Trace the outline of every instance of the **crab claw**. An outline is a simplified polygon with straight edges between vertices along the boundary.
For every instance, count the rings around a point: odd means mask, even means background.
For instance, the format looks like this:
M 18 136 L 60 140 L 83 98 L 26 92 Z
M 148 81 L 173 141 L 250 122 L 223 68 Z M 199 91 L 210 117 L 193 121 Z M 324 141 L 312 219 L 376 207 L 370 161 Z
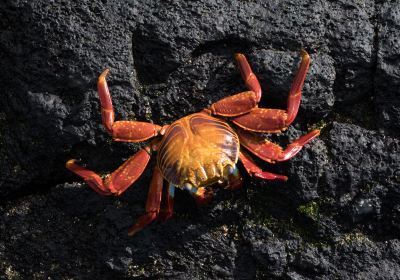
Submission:
M 196 193 L 195 194 L 195 199 L 197 204 L 199 205 L 204 204 L 208 204 L 206 203 L 212 202 L 211 201 L 213 197 L 213 193 L 212 191 L 205 188 L 206 187 L 201 187 L 199 188 L 198 188 Z
M 183 185 L 183 187 L 184 189 L 190 192 L 191 195 L 195 198 L 197 205 L 209 203 L 212 199 L 213 198 L 213 194 L 212 191 L 208 190 L 204 187 L 197 188 L 195 187 L 191 184 L 187 182 Z
M 228 181 L 228 186 L 227 184 L 226 189 L 232 190 L 236 190 L 241 188 L 243 184 L 242 178 L 236 165 L 232 166 L 228 165 L 225 169 L 226 175 L 227 173 L 226 177 Z

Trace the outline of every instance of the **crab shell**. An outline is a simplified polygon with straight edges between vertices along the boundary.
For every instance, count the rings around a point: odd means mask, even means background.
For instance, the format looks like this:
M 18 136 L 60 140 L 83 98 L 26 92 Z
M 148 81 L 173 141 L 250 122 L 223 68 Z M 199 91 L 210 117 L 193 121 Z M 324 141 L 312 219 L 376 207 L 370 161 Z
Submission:
M 238 161 L 240 144 L 238 136 L 228 124 L 228 123 L 210 116 L 205 113 L 195 113 L 180 119 L 169 126 L 165 133 L 158 150 L 157 163 L 158 167 L 166 180 L 170 183 L 181 188 L 189 184 L 196 188 L 204 187 L 218 182 L 227 180 L 229 170 L 233 169 Z

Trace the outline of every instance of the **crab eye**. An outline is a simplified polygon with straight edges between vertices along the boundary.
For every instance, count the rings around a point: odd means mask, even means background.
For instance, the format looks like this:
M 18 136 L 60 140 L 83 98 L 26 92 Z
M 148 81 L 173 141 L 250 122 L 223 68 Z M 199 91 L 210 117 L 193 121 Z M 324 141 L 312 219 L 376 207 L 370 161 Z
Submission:
M 226 165 L 224 168 L 224 172 L 223 174 L 225 178 L 229 176 L 233 171 L 233 167 L 230 165 Z
M 236 166 L 237 165 L 231 166 L 232 165 L 227 165 L 225 168 L 224 173 L 225 177 L 233 175 L 233 176 L 237 176 L 238 174 L 238 170 Z
M 235 176 L 235 177 L 239 175 L 239 172 L 237 167 L 236 164 L 233 168 L 232 172 L 228 174 L 231 175 Z
M 197 191 L 197 189 L 191 184 L 187 182 L 185 184 L 184 182 L 183 189 L 189 191 L 191 193 L 196 193 Z

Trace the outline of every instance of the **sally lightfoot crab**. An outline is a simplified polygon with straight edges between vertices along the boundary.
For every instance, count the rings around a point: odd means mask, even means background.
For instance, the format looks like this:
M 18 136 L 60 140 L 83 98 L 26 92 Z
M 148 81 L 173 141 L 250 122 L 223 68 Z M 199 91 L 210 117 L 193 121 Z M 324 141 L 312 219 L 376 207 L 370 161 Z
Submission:
M 262 96 L 261 87 L 246 58 L 242 53 L 234 55 L 248 90 L 222 99 L 202 111 L 184 117 L 168 125 L 161 126 L 151 123 L 135 121 L 114 121 L 114 113 L 111 98 L 106 80 L 109 70 L 105 70 L 98 79 L 98 90 L 101 106 L 102 124 L 115 141 L 134 142 L 151 141 L 104 179 L 94 172 L 78 165 L 73 159 L 66 163 L 67 168 L 82 178 L 93 190 L 102 195 L 119 195 L 137 180 L 146 168 L 152 153 L 157 152 L 157 163 L 153 173 L 146 204 L 146 211 L 128 231 L 129 236 L 135 234 L 156 219 L 165 220 L 172 216 L 174 193 L 175 188 L 185 189 L 193 195 L 198 203 L 204 203 L 212 198 L 212 186 L 219 185 L 229 189 L 236 189 L 242 187 L 242 180 L 236 165 L 239 159 L 250 176 L 268 180 L 287 180 L 286 176 L 263 171 L 241 147 L 265 161 L 271 163 L 289 160 L 301 150 L 303 146 L 319 135 L 320 130 L 314 130 L 296 140 L 285 149 L 261 137 L 258 133 L 277 133 L 286 129 L 296 117 L 301 99 L 301 92 L 310 62 L 310 56 L 302 50 L 302 59 L 288 96 L 287 110 L 261 108 L 257 106 Z M 163 184 L 164 178 L 168 183 L 168 189 L 163 192 Z M 160 209 L 162 199 L 164 201 L 162 209 Z

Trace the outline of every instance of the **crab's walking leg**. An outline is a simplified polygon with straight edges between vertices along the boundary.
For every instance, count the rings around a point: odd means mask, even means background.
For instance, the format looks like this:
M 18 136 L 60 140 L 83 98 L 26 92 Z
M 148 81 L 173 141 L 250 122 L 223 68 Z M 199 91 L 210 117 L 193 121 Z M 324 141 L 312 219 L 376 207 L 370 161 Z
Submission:
M 241 115 L 249 112 L 256 107 L 261 98 L 262 93 L 260 84 L 256 76 L 253 72 L 246 58 L 243 54 L 238 53 L 234 55 L 237 62 L 243 79 L 247 87 L 250 91 L 239 93 L 222 99 L 211 105 L 210 108 L 212 114 L 217 115 L 228 117 L 232 117 Z
M 279 132 L 287 126 L 285 121 L 287 117 L 287 113 L 283 110 L 273 109 L 256 108 L 252 110 L 247 114 L 243 115 L 233 118 L 232 122 L 244 129 L 256 132 L 260 132 L 275 133 Z
M 255 97 L 257 104 L 260 100 L 262 95 L 261 87 L 258 80 L 256 76 L 253 72 L 246 58 L 243 54 L 237 53 L 236 52 L 235 57 L 235 58 L 237 62 L 243 79 L 248 89 L 254 92 L 256 96 L 256 99 Z
M 288 100 L 287 110 L 257 108 L 253 108 L 249 113 L 236 117 L 232 121 L 239 126 L 247 130 L 258 132 L 278 132 L 284 129 L 292 123 L 296 116 L 300 105 L 301 97 L 301 92 L 308 69 L 309 69 L 310 59 L 309 55 L 302 49 L 302 60 L 298 71 L 293 82 L 289 93 Z
M 162 194 L 163 182 L 163 178 L 160 171 L 157 166 L 154 170 L 152 178 L 146 203 L 146 214 L 140 217 L 137 221 L 128 231 L 128 235 L 131 236 L 141 230 L 157 218 L 158 214 L 159 214 Z
M 98 92 L 100 100 L 101 106 L 102 122 L 107 131 L 109 132 L 116 141 L 137 142 L 141 142 L 158 135 L 162 127 L 151 123 L 135 121 L 118 121 L 114 122 L 114 112 L 112 104 L 111 98 L 106 79 L 107 74 L 110 72 L 107 68 L 99 77 L 98 82 Z
M 102 195 L 119 195 L 135 182 L 143 172 L 150 158 L 150 149 L 147 145 L 126 161 L 115 171 L 103 180 L 99 175 L 92 171 L 80 166 L 72 159 L 65 164 L 67 168 L 82 178 L 93 190 Z
M 272 163 L 276 161 L 284 161 L 288 160 L 293 157 L 308 143 L 320 134 L 320 130 L 317 129 L 312 131 L 307 134 L 302 136 L 293 142 L 288 145 L 286 149 L 283 150 L 280 146 L 269 141 L 258 135 L 241 130 L 237 131 L 241 144 L 254 154 L 260 158 L 268 162 Z
M 249 174 L 250 176 L 254 176 L 258 178 L 269 180 L 281 180 L 285 181 L 289 178 L 283 175 L 280 175 L 264 171 L 254 163 L 250 157 L 242 152 L 241 151 L 239 157 L 244 166 L 246 170 Z
M 256 107 L 257 103 L 256 94 L 252 91 L 245 91 L 247 92 L 242 92 L 222 99 L 212 104 L 209 108 L 212 114 L 217 115 L 228 117 L 232 117 L 241 115 L 249 112 Z
M 301 93 L 307 73 L 309 68 L 310 62 L 310 57 L 306 51 L 302 50 L 301 52 L 302 58 L 299 68 L 291 87 L 288 98 L 287 111 L 287 118 L 284 125 L 288 126 L 292 123 L 296 116 L 300 105 L 301 97 Z
M 158 214 L 158 219 L 162 221 L 165 221 L 171 218 L 173 214 L 174 195 L 175 193 L 175 185 L 174 185 L 170 183 L 167 190 L 163 192 L 163 199 L 162 197 L 163 203 L 163 207 L 160 211 L 159 216 Z

